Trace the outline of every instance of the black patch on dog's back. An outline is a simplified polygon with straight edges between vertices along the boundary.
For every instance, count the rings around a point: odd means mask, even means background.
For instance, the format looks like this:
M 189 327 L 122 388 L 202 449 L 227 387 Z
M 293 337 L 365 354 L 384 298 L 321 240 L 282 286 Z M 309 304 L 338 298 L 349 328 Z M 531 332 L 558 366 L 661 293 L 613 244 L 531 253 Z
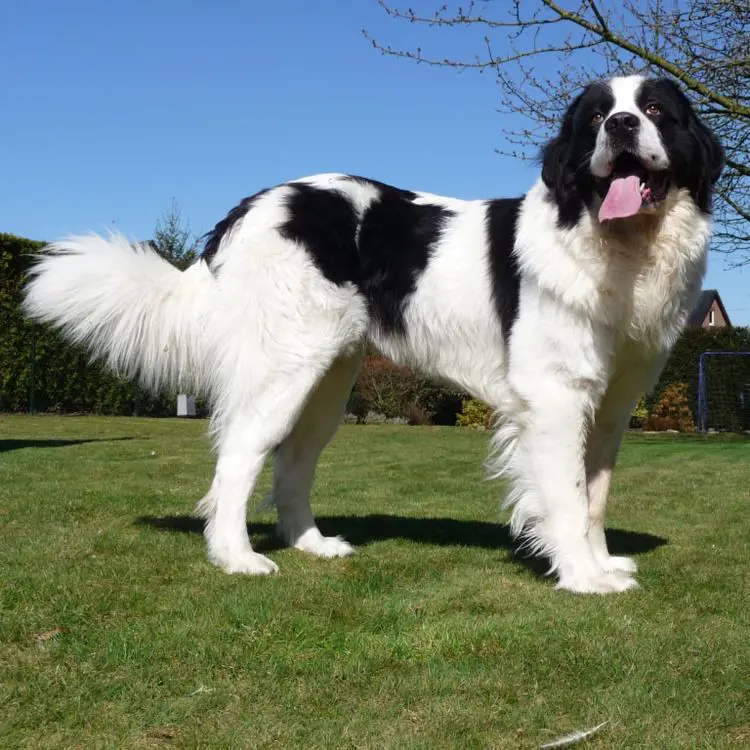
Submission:
M 370 178 L 353 175 L 349 175 L 348 179 L 359 184 L 368 185 L 375 187 L 383 194 L 389 194 L 402 197 L 406 200 L 412 201 L 418 196 L 415 192 L 395 187 Z
M 281 235 L 303 245 L 322 274 L 335 284 L 354 283 L 367 300 L 372 315 L 383 329 L 390 332 L 402 332 L 404 328 L 403 312 L 407 298 L 414 291 L 419 275 L 426 267 L 432 247 L 439 237 L 442 226 L 451 213 L 440 206 L 415 204 L 416 193 L 394 187 L 378 181 L 356 176 L 348 176 L 350 181 L 375 187 L 379 195 L 359 219 L 354 206 L 345 193 L 335 189 L 323 189 L 300 183 L 291 185 L 294 191 L 287 201 L 289 218 L 280 228 Z
M 292 192 L 287 201 L 289 219 L 278 228 L 283 238 L 298 242 L 304 246 L 318 269 L 331 282 L 340 285 L 348 282 L 359 284 L 360 274 L 356 245 L 357 215 L 354 207 L 348 198 L 339 191 L 319 188 L 303 183 L 291 183 Z
M 514 251 L 517 225 L 522 198 L 514 199 L 499 199 L 488 202 L 486 219 L 492 291 L 496 310 L 501 324 L 502 333 L 507 345 L 514 322 L 518 318 L 520 282 L 520 273 L 516 256 Z
M 371 313 L 383 330 L 388 332 L 401 333 L 405 330 L 404 311 L 407 299 L 415 290 L 418 278 L 426 267 L 433 247 L 438 240 L 445 223 L 454 213 L 441 206 L 433 204 L 417 204 L 403 195 L 407 192 L 385 186 L 380 199 L 373 203 L 363 215 L 358 244 L 362 277 L 361 289 L 368 301 Z
M 204 235 L 205 242 L 202 257 L 205 262 L 210 266 L 217 251 L 224 237 L 228 235 L 234 227 L 252 208 L 260 197 L 266 194 L 269 190 L 265 189 L 253 195 L 245 198 L 236 206 L 230 210 L 226 217 L 216 224 L 213 230 Z
M 369 185 L 377 189 L 379 195 L 360 217 L 355 206 L 345 192 L 335 188 L 322 188 L 304 183 L 290 183 L 284 187 L 289 191 L 285 198 L 288 218 L 277 228 L 282 237 L 300 244 L 324 277 L 334 284 L 354 283 L 366 299 L 372 315 L 385 332 L 403 332 L 405 327 L 403 315 L 408 297 L 414 292 L 419 276 L 426 268 L 433 247 L 438 240 L 445 223 L 454 213 L 440 205 L 413 203 L 418 194 L 361 177 L 348 177 L 351 181 Z M 209 261 L 214 257 L 222 240 L 252 208 L 256 200 L 267 191 L 263 191 L 242 201 L 208 234 L 203 257 Z

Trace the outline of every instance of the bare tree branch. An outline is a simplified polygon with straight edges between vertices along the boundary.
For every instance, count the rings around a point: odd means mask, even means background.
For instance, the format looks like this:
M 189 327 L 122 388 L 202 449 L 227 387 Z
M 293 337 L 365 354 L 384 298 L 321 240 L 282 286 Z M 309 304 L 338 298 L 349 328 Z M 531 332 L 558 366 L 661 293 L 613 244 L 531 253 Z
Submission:
M 750 264 L 750 7 L 745 0 L 620 0 L 616 5 L 596 0 L 577 0 L 577 7 L 563 0 L 465 0 L 462 5 L 442 1 L 431 13 L 398 8 L 388 0 L 375 0 L 393 20 L 424 27 L 424 37 L 433 47 L 450 39 L 445 32 L 451 28 L 476 29 L 484 35 L 477 39 L 477 54 L 469 58 L 449 53 L 444 55 L 393 47 L 362 32 L 381 54 L 460 71 L 494 72 L 501 92 L 498 112 L 524 116 L 527 125 L 514 125 L 504 130 L 506 145 L 497 152 L 524 158 L 535 157 L 540 144 L 552 135 L 573 93 L 592 79 L 623 72 L 653 72 L 675 78 L 683 85 L 696 108 L 723 141 L 727 156 L 727 167 L 717 187 L 715 244 L 720 251 L 734 254 Z M 546 73 L 546 66 L 535 64 L 553 56 L 559 61 L 553 72 Z M 420 0 L 422 8 L 430 1 Z
M 565 10 L 553 0 L 540 0 L 548 7 L 557 13 L 561 19 L 570 21 L 599 36 L 605 41 L 615 45 L 673 76 L 689 88 L 710 100 L 719 104 L 730 112 L 739 116 L 750 118 L 750 107 L 744 107 L 737 102 L 714 91 L 708 86 L 690 75 L 687 70 L 642 46 L 629 42 L 625 37 L 610 32 L 606 25 L 599 27 L 592 24 L 580 15 Z M 589 4 L 595 8 L 593 1 Z

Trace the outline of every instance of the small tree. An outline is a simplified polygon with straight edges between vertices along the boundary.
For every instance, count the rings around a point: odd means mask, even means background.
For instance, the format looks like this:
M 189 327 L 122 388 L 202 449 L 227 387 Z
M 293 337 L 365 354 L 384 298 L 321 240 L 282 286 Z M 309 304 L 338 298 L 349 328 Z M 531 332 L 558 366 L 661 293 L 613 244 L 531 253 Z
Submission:
M 695 432 L 695 423 L 693 417 L 692 407 L 688 395 L 688 384 L 681 382 L 676 382 L 667 386 L 661 394 L 657 402 L 643 425 L 644 430 L 649 431 L 677 430 L 681 432 Z
M 198 239 L 193 235 L 189 224 L 183 220 L 177 201 L 173 197 L 169 209 L 165 211 L 157 222 L 151 243 L 155 250 L 163 257 L 178 268 L 184 270 L 197 258 Z

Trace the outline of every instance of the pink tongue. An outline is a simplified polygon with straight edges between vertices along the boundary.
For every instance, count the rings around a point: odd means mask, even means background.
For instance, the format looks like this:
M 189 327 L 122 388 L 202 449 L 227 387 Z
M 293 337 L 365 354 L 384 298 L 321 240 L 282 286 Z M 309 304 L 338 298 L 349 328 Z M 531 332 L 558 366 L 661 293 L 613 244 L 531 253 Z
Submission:
M 640 182 L 639 177 L 635 175 L 613 178 L 599 211 L 599 221 L 605 221 L 633 216 L 641 209 L 642 200 L 639 186 Z

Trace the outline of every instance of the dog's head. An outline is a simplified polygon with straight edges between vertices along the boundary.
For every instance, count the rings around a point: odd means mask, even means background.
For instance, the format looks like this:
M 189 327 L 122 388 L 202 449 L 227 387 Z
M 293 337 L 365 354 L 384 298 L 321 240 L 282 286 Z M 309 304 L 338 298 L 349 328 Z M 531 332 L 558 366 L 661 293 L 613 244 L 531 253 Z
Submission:
M 689 101 L 674 82 L 666 79 L 647 79 L 637 75 L 591 84 L 571 104 L 564 117 L 559 135 L 546 145 L 542 154 L 542 178 L 557 202 L 561 225 L 573 225 L 578 221 L 584 206 L 594 211 L 602 222 L 627 219 L 642 212 L 657 213 L 672 189 L 686 188 L 697 206 L 704 213 L 710 212 L 712 188 L 724 165 L 723 149 L 710 129 L 700 121 Z

